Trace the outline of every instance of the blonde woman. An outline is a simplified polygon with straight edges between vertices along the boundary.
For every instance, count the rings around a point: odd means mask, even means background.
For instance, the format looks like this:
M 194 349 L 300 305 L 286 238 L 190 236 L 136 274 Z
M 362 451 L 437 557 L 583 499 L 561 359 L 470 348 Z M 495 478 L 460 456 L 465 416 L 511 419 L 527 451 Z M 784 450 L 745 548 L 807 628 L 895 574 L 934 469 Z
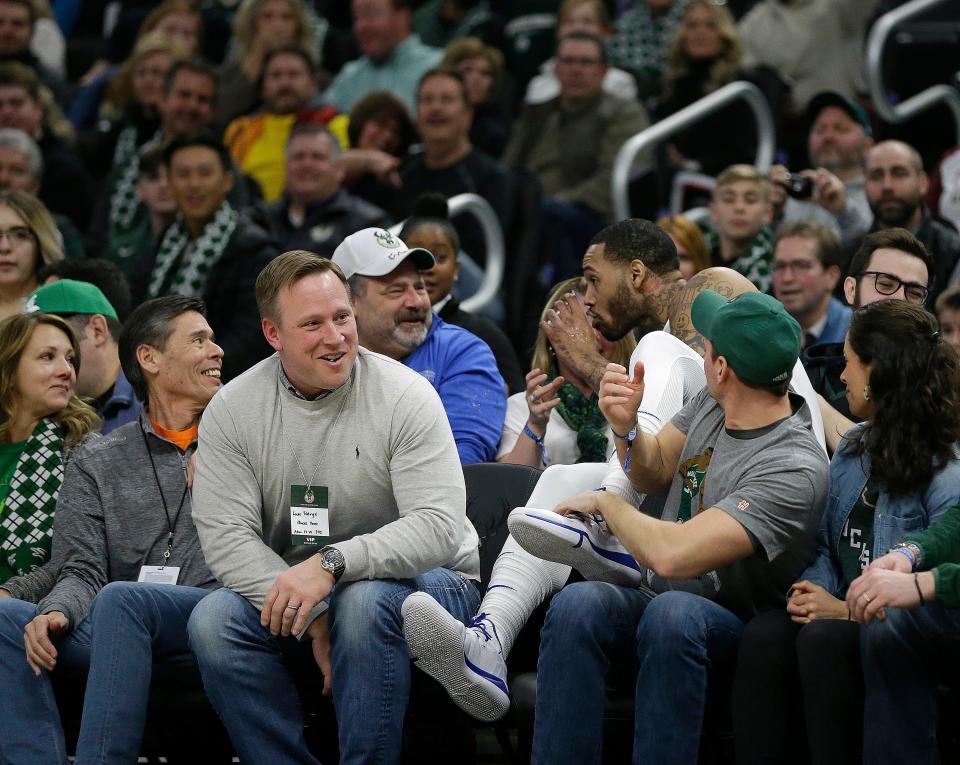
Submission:
M 614 448 L 609 427 L 598 407 L 597 398 L 590 386 L 552 352 L 545 334 L 541 328 L 536 339 L 531 370 L 526 376 L 526 391 L 509 396 L 506 416 L 498 454 L 498 461 L 544 468 L 548 466 L 586 462 L 607 462 Z M 598 349 L 608 360 L 626 366 L 636 345 L 633 335 L 629 334 L 617 342 L 610 342 L 594 330 Z M 585 280 L 579 277 L 564 281 L 555 286 L 548 299 L 540 321 L 547 319 L 547 311 L 559 300 L 581 300 L 586 288 Z
M 217 120 L 226 125 L 231 119 L 252 109 L 260 100 L 259 83 L 266 54 L 274 47 L 294 43 L 307 50 L 314 50 L 312 25 L 307 6 L 302 0 L 243 0 L 234 19 L 233 47 L 220 71 L 220 89 L 217 107 Z
M 674 36 L 669 53 L 663 93 L 656 110 L 656 119 L 663 119 L 737 79 L 743 79 L 741 70 L 742 50 L 732 15 L 727 7 L 705 0 L 694 0 L 687 8 Z M 715 175 L 727 166 L 740 162 L 752 162 L 756 138 L 750 111 L 741 101 L 723 109 L 677 136 L 668 147 L 669 160 L 674 170 L 683 169 Z M 718 135 L 725 136 L 723 141 L 715 140 Z
M 15 576 L 21 576 L 46 563 L 50 555 L 53 518 L 67 452 L 98 427 L 99 419 L 93 409 L 76 396 L 75 387 L 80 361 L 79 345 L 73 331 L 63 319 L 49 314 L 17 314 L 0 322 L 0 495 L 3 521 L 0 525 L 0 584 Z
M 63 259 L 62 239 L 54 221 L 44 205 L 32 195 L 17 191 L 0 191 L 0 319 L 7 318 L 20 312 L 25 298 L 39 286 L 38 273 L 43 266 Z

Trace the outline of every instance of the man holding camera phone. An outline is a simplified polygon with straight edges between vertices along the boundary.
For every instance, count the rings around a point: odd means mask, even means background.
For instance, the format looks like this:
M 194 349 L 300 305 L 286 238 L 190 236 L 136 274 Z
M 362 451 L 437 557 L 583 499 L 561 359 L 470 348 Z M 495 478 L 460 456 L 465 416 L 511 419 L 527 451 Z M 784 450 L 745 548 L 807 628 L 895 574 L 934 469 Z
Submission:
M 776 222 L 812 221 L 827 226 L 837 233 L 845 247 L 855 244 L 869 229 L 873 217 L 865 193 L 865 170 L 867 153 L 873 145 L 872 131 L 869 119 L 862 107 L 846 97 L 826 91 L 813 98 L 807 110 L 811 125 L 808 141 L 808 155 L 814 168 L 792 173 L 782 165 L 772 166 L 769 175 L 772 187 L 772 200 Z

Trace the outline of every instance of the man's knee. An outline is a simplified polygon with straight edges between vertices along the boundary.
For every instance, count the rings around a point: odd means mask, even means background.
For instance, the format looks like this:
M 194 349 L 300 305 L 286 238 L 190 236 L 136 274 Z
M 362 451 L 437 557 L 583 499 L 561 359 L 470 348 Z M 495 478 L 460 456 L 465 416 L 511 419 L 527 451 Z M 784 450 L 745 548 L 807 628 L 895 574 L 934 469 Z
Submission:
M 399 612 L 400 605 L 408 591 L 402 591 L 398 583 L 392 580 L 375 580 L 355 581 L 338 585 L 330 601 L 331 629 L 335 632 L 338 641 L 366 640 L 373 634 L 391 631 L 400 634 L 401 626 Z
M 138 587 L 142 587 L 142 583 L 126 581 L 114 581 L 106 584 L 96 595 L 91 606 L 92 613 L 109 608 L 128 606 L 142 602 L 142 591 L 138 591 Z
M 593 581 L 580 581 L 568 585 L 553 597 L 546 616 L 544 630 L 556 630 L 561 634 L 571 637 L 591 634 L 600 625 L 604 625 L 610 622 L 612 601 L 617 585 Z
M 654 646 L 679 646 L 686 642 L 705 644 L 711 624 L 708 612 L 704 607 L 711 603 L 698 595 L 682 591 L 668 591 L 654 597 L 646 608 L 637 629 L 637 636 L 640 647 L 645 649 Z
M 187 625 L 190 648 L 201 663 L 210 666 L 227 660 L 230 646 L 236 647 L 246 641 L 256 642 L 258 628 L 264 641 L 268 635 L 260 625 L 258 612 L 246 598 L 227 588 L 221 588 L 201 599 L 193 609 Z
M 0 603 L 0 634 L 4 639 L 4 643 L 11 642 L 23 648 L 23 635 L 25 627 L 37 614 L 36 605 L 13 598 L 1 598 Z

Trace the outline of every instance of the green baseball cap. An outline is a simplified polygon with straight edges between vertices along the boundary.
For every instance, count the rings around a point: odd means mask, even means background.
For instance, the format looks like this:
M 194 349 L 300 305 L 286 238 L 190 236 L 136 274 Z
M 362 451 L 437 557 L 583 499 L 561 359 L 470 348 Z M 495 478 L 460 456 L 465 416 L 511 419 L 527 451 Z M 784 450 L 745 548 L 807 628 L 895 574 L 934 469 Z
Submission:
M 771 296 L 757 292 L 744 293 L 730 300 L 711 290 L 704 290 L 694 301 L 691 314 L 694 327 L 712 343 L 718 354 L 725 357 L 737 376 L 748 382 L 761 385 L 777 383 L 789 379 L 800 353 L 801 341 L 801 327 L 780 302 Z
M 91 283 L 68 279 L 62 279 L 37 289 L 27 299 L 23 308 L 24 313 L 42 312 L 60 315 L 75 314 L 100 314 L 118 321 L 117 313 L 100 289 Z

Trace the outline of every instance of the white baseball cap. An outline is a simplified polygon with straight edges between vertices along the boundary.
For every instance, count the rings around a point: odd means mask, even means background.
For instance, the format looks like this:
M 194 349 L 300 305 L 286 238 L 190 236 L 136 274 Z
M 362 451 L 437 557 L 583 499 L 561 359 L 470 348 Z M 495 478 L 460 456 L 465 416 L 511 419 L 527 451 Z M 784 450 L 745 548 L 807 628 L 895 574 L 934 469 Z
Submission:
M 370 227 L 356 232 L 345 238 L 335 250 L 332 259 L 341 269 L 347 278 L 356 274 L 374 277 L 383 276 L 392 272 L 408 257 L 412 257 L 417 270 L 426 270 L 434 267 L 435 259 L 428 250 L 421 248 L 408 249 L 402 240 L 385 229 Z

